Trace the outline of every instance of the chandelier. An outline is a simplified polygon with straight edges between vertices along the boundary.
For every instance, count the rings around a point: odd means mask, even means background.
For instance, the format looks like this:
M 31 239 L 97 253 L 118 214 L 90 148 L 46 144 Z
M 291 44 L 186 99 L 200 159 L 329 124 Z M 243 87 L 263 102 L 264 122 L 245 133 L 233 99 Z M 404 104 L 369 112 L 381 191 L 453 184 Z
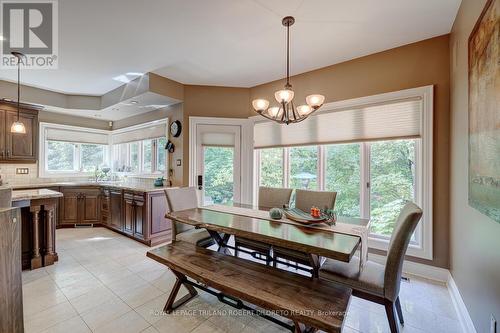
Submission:
M 306 97 L 306 104 L 295 107 L 293 102 L 294 92 L 290 83 L 290 64 L 289 60 L 290 56 L 290 27 L 294 24 L 295 20 L 292 16 L 288 16 L 282 19 L 282 24 L 286 27 L 287 35 L 287 51 L 286 62 L 287 66 L 286 79 L 286 83 L 283 90 L 276 91 L 274 95 L 278 105 L 269 107 L 271 103 L 265 99 L 256 99 L 252 101 L 252 105 L 257 113 L 266 118 L 281 124 L 297 123 L 305 119 L 324 104 L 325 96 L 318 94 L 313 94 Z

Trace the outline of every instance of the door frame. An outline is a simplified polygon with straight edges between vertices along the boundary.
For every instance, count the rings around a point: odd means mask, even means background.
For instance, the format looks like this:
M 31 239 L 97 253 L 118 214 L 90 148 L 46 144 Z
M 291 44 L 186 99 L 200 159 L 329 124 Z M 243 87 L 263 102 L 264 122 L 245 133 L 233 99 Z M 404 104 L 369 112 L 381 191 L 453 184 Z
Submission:
M 241 203 L 248 204 L 253 204 L 253 161 L 254 157 L 253 154 L 254 142 L 253 137 L 254 133 L 253 128 L 254 123 L 252 120 L 243 118 L 227 118 L 205 117 L 189 117 L 189 186 L 196 186 L 197 182 L 196 168 L 198 164 L 196 151 L 197 141 L 197 125 L 231 125 L 240 127 L 240 151 L 241 155 L 240 168 L 240 197 Z

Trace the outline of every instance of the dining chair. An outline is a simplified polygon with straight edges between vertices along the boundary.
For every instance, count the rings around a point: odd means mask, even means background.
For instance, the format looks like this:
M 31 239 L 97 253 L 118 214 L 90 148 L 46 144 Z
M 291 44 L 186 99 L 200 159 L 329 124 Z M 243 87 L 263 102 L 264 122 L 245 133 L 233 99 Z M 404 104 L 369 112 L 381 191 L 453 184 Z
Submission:
M 360 272 L 359 258 L 355 257 L 348 263 L 330 259 L 327 259 L 319 271 L 319 278 L 329 280 L 350 287 L 353 291 L 352 295 L 380 304 L 384 305 L 388 319 L 391 333 L 399 333 L 399 327 L 396 316 L 401 324 L 404 325 L 404 321 L 399 296 L 402 268 L 405 254 L 414 231 L 422 215 L 422 210 L 412 202 L 408 202 L 401 211 L 398 218 L 390 240 L 387 255 L 387 260 L 385 265 L 379 264 L 372 261 L 367 261 Z
M 318 272 L 320 265 L 320 257 L 316 255 L 277 246 L 273 247 L 273 263 L 276 268 L 278 264 L 282 264 L 311 273 L 312 277 L 318 277 Z M 295 197 L 295 207 L 305 212 L 309 212 L 313 206 L 323 209 L 332 209 L 334 208 L 337 192 L 319 191 L 303 190 L 297 189 Z M 291 265 L 289 261 L 295 262 Z
M 282 208 L 286 205 L 289 205 L 291 195 L 293 190 L 286 188 L 261 187 L 259 189 L 259 193 L 258 204 L 260 209 L 277 208 Z M 250 254 L 254 258 L 265 261 L 268 265 L 272 262 L 271 250 L 271 246 L 265 243 L 246 238 L 239 237 L 235 237 L 235 256 L 238 256 L 238 252 L 242 252 Z
M 177 240 L 191 243 L 201 247 L 209 247 L 215 243 L 207 230 L 201 228 L 197 229 L 193 226 L 177 222 L 174 222 L 172 226 L 172 240 L 173 242 Z M 198 198 L 195 187 L 186 187 L 182 188 L 169 188 L 165 189 L 165 194 L 170 211 L 178 211 L 196 208 L 198 207 Z

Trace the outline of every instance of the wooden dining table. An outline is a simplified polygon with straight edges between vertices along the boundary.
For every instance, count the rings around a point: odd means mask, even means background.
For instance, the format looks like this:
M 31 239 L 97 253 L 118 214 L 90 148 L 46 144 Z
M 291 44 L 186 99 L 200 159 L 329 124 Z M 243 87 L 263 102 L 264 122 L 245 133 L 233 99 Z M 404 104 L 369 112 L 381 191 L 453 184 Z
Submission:
M 166 217 L 174 221 L 207 230 L 219 247 L 217 251 L 230 254 L 228 242 L 231 235 L 263 242 L 274 246 L 278 246 L 345 262 L 349 262 L 357 251 L 361 249 L 362 240 L 360 236 L 341 232 L 335 232 L 335 229 L 325 224 L 312 226 L 292 222 L 288 220 L 275 220 L 246 216 L 236 210 L 232 213 L 228 210 L 218 211 L 211 207 L 200 207 L 186 210 L 166 213 Z M 367 228 L 369 222 L 367 219 L 337 217 L 336 223 L 345 223 Z M 270 210 L 266 207 L 258 207 L 241 204 L 232 204 L 236 208 L 242 208 L 260 210 Z

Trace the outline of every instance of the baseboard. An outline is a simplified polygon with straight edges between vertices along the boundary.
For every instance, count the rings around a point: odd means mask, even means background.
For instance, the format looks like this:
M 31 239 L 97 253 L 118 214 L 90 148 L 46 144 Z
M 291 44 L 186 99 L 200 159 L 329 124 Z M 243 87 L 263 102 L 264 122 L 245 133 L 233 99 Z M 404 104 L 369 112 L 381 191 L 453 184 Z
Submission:
M 452 299 L 455 309 L 459 318 L 460 323 L 463 332 L 470 333 L 477 333 L 472 321 L 472 320 L 460 294 L 459 290 L 451 274 L 450 273 L 447 282 L 448 290 Z
M 449 279 L 449 271 L 446 269 L 405 260 L 403 264 L 403 275 L 408 276 L 414 276 L 419 277 L 437 282 L 443 284 L 447 284 Z M 378 263 L 385 264 L 386 257 L 381 255 L 370 253 L 368 258 Z

